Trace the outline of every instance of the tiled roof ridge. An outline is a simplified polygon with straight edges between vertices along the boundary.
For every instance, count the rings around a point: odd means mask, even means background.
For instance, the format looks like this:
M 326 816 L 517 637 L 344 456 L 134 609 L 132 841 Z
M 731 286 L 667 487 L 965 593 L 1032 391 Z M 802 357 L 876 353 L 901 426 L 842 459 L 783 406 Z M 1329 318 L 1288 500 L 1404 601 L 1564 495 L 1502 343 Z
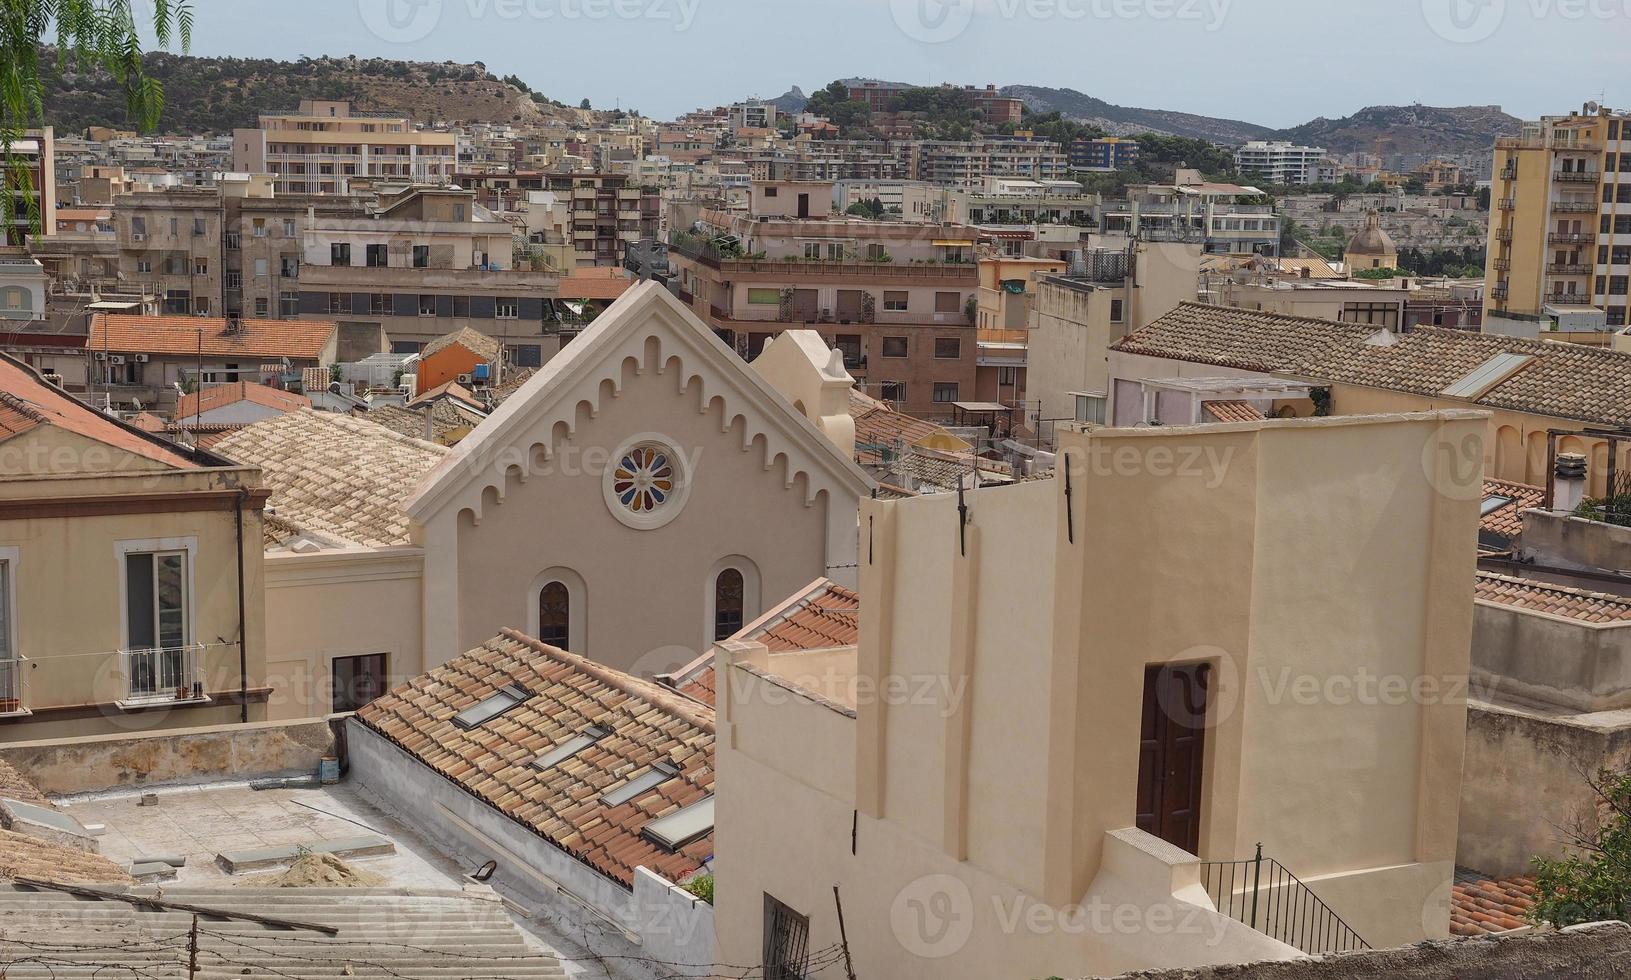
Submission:
M 1521 586 L 1529 590 L 1555 593 L 1624 607 L 1631 613 L 1631 598 L 1617 594 L 1597 592 L 1554 583 L 1508 575 L 1497 572 L 1479 569 L 1476 578 Z M 1493 598 L 1485 601 L 1499 601 Z
M 0 390 L 0 402 L 10 407 L 22 415 L 37 423 L 49 424 L 50 418 L 31 403 L 8 391 Z
M 402 443 L 418 449 L 427 449 L 444 455 L 449 452 L 448 447 L 404 435 L 378 423 L 344 413 L 326 412 L 309 407 L 303 407 L 283 415 L 288 416 L 309 414 L 334 423 L 354 433 L 376 436 L 375 429 L 385 434 L 390 440 Z M 361 426 L 369 427 L 362 430 Z
M 638 698 L 680 718 L 688 724 L 711 735 L 715 734 L 714 711 L 694 700 L 663 686 L 617 670 L 549 645 L 516 629 L 507 627 L 500 630 L 500 635 L 533 651 L 560 662 L 632 697 Z

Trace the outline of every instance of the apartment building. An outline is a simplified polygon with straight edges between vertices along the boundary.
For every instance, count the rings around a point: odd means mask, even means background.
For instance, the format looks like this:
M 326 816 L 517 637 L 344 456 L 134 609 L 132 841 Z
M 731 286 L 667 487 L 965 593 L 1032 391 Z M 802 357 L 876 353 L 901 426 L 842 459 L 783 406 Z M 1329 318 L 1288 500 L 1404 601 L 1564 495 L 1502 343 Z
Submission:
M 12 214 L 0 215 L 0 246 L 25 244 L 34 235 L 33 228 L 37 225 L 48 234 L 54 221 L 57 198 L 57 183 L 53 128 L 23 130 L 11 139 L 8 149 L 9 157 L 4 178 L 12 187 Z M 18 186 L 16 169 L 27 171 L 27 186 Z
M 1242 202 L 1262 195 L 1256 187 L 1205 181 L 1197 171 L 1180 169 L 1172 185 L 1130 185 L 1125 200 L 1106 204 L 1101 208 L 1100 230 L 1149 241 L 1202 243 L 1205 251 L 1214 254 L 1279 255 L 1281 222 L 1272 205 Z
M 200 451 L 175 446 L 82 404 L 12 357 L 0 353 L 0 401 L 4 402 L 5 424 L 0 427 L 0 470 L 9 475 L 0 491 L 0 731 L 5 742 L 223 724 L 265 718 L 261 539 L 264 499 L 257 472 Z
M 660 230 L 661 196 L 657 191 L 644 189 L 632 183 L 628 175 L 611 173 L 554 173 L 546 176 L 544 189 L 556 192 L 562 199 L 570 201 L 571 239 L 580 266 L 620 265 L 625 245 L 645 238 L 655 238 Z
M 729 128 L 733 130 L 749 129 L 762 130 L 770 130 L 776 128 L 779 113 L 775 104 L 755 99 L 733 104 L 726 109 Z
M 309 216 L 302 240 L 299 283 L 300 315 L 338 319 L 346 336 L 356 338 L 359 346 L 342 351 L 341 360 L 353 360 L 387 347 L 397 353 L 412 353 L 438 337 L 468 326 L 507 345 L 516 366 L 539 366 L 560 347 L 554 304 L 558 280 L 554 274 L 513 268 L 514 228 L 476 203 L 471 190 L 409 188 L 366 215 L 337 214 Z
M 1609 328 L 1627 325 L 1628 285 L 1631 281 L 1631 115 L 1588 104 L 1581 112 L 1525 123 L 1519 136 L 1496 140 L 1491 198 L 1496 213 L 1490 224 L 1487 255 L 1485 317 L 1554 318 L 1585 306 L 1598 310 Z
M 1279 185 L 1309 184 L 1318 181 L 1321 167 L 1327 156 L 1326 148 L 1294 145 L 1286 141 L 1271 141 L 1253 140 L 1235 150 L 1236 169 L 1241 174 Z
M 368 212 L 364 198 L 341 194 L 274 194 L 272 179 L 266 175 L 223 175 L 220 197 L 223 259 L 222 302 L 225 316 L 287 319 L 300 317 L 300 274 L 303 261 L 304 239 L 317 221 L 364 217 Z
M 984 137 L 969 141 L 914 141 L 904 144 L 898 152 L 905 161 L 909 175 L 915 179 L 941 184 L 978 185 L 988 176 L 1024 177 L 1039 180 L 1061 180 L 1070 178 L 1069 157 L 1057 142 L 1017 137 Z
M 1443 460 L 1482 431 L 1476 412 L 1442 412 L 1342 420 L 1261 421 L 1220 431 L 1188 428 L 1067 431 L 1060 446 L 1069 477 L 902 500 L 863 500 L 858 614 L 835 602 L 786 604 L 716 647 L 712 685 L 718 718 L 718 876 L 716 928 L 722 962 L 762 964 L 770 976 L 807 973 L 809 952 L 839 943 L 872 972 L 894 978 L 1109 976 L 1161 966 L 1192 967 L 1414 943 L 1448 936 L 1467 701 L 1446 691 L 1467 675 L 1477 500 L 1451 496 L 1424 456 Z M 1429 698 L 1291 697 L 1259 679 L 1291 677 L 1325 691 L 1356 677 L 1414 677 L 1441 684 Z M 1156 459 L 1229 458 L 1230 464 L 1177 474 Z M 1396 550 L 1425 556 L 1407 565 L 1365 558 Z M 1257 883 L 1229 869 L 1249 868 L 1260 844 L 1264 870 Z M 762 801 L 777 800 L 778 820 L 762 820 Z
M 457 166 L 457 134 L 419 130 L 408 117 L 399 114 L 359 112 L 348 101 L 302 100 L 297 111 L 261 114 L 259 128 L 234 130 L 232 144 L 232 170 L 273 175 L 278 193 L 347 193 L 356 180 L 379 180 L 439 184 L 449 183 Z
M 1109 172 L 1129 167 L 1138 160 L 1140 145 L 1136 139 L 1112 137 L 1103 137 L 1089 140 L 1078 140 L 1072 143 L 1069 149 L 1069 162 L 1072 171 L 1089 172 Z
M 846 367 L 867 393 L 923 418 L 948 418 L 955 402 L 969 399 L 975 391 L 978 353 L 973 325 L 979 287 L 974 229 L 964 225 L 871 221 L 832 214 L 833 186 L 830 182 L 755 181 L 747 215 L 704 209 L 696 231 L 671 234 L 669 258 L 678 295 L 745 359 L 754 360 L 770 340 L 794 326 L 814 330 L 843 354 Z
M 208 316 L 219 315 L 223 309 L 224 256 L 223 217 L 219 192 L 209 189 L 183 189 L 129 194 L 116 198 L 114 211 L 118 253 L 117 276 L 122 283 L 134 283 L 159 296 L 163 314 Z

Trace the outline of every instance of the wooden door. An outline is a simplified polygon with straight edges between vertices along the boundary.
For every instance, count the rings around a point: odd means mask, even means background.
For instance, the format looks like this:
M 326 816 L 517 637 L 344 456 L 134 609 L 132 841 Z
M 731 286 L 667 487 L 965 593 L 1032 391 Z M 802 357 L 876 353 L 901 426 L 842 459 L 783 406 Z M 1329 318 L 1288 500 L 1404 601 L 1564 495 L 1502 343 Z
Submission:
M 1137 796 L 1137 828 L 1196 854 L 1199 838 L 1209 664 L 1179 666 L 1149 667 L 1145 672 L 1141 729 L 1141 744 Z

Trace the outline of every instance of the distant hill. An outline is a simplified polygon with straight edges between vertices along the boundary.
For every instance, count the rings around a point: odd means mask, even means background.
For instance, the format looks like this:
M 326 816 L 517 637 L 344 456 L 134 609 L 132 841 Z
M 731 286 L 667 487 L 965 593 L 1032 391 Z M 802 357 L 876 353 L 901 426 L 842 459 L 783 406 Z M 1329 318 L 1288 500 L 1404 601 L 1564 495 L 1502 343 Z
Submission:
M 1323 147 L 1335 153 L 1375 152 L 1377 138 L 1387 137 L 1386 155 L 1429 156 L 1477 155 L 1487 157 L 1497 136 L 1518 135 L 1522 120 L 1506 113 L 1498 106 L 1434 107 L 1416 105 L 1408 106 L 1373 106 L 1339 119 L 1322 118 L 1272 134 L 1272 138 Z
M 1113 135 L 1133 135 L 1150 132 L 1235 144 L 1265 137 L 1272 132 L 1269 128 L 1238 120 L 1217 118 L 1177 111 L 1118 106 L 1069 88 L 1053 88 L 1024 85 L 1008 85 L 1001 89 L 1002 95 L 1023 99 L 1032 110 L 1038 112 L 1058 112 L 1067 118 L 1096 125 Z
M 579 112 L 528 92 L 518 79 L 500 80 L 479 64 L 405 62 L 390 59 L 318 58 L 290 62 L 268 59 L 195 57 L 156 52 L 144 56 L 145 71 L 163 85 L 166 100 L 158 131 L 170 134 L 215 134 L 255 125 L 260 112 L 294 109 L 303 98 L 350 99 L 358 110 L 401 112 L 419 122 L 471 122 L 537 124 L 552 118 L 571 119 Z M 104 74 L 69 71 L 44 73 L 46 119 L 61 133 L 79 132 L 91 125 L 130 128 L 123 99 Z
M 795 85 L 787 92 L 782 95 L 767 101 L 776 106 L 779 112 L 787 114 L 796 114 L 803 111 L 808 101 L 807 97 L 799 87 Z

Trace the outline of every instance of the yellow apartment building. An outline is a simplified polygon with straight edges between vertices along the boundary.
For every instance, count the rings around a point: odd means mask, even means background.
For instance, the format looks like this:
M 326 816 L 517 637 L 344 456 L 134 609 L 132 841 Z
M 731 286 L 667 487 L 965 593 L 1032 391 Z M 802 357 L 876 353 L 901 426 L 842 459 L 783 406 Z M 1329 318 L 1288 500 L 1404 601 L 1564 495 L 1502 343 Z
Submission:
M 357 112 L 348 101 L 302 100 L 297 111 L 261 114 L 259 128 L 236 128 L 233 135 L 233 166 L 235 171 L 274 174 L 277 193 L 348 193 L 354 180 L 443 184 L 451 182 L 457 164 L 457 136 L 450 132 L 420 131 L 408 117 L 390 113 Z

